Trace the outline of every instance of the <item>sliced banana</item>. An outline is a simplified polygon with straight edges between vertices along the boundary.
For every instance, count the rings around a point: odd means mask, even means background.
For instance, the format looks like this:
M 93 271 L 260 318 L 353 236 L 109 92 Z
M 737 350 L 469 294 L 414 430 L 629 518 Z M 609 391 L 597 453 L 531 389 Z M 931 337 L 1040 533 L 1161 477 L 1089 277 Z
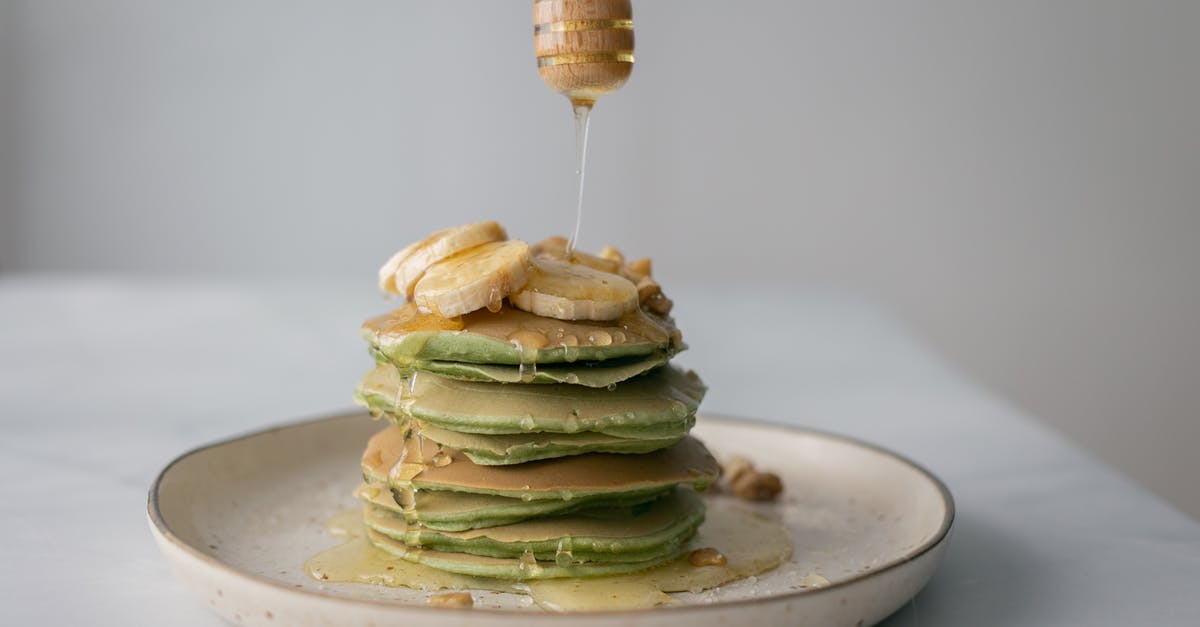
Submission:
M 529 278 L 522 289 L 510 295 L 509 299 L 513 306 L 540 316 L 566 320 L 614 320 L 638 307 L 638 291 L 636 286 L 624 277 L 595 269 L 582 263 L 571 263 L 555 259 L 535 256 Z
M 494 220 L 467 224 L 437 231 L 423 240 L 410 245 L 393 255 L 379 270 L 379 286 L 382 291 L 401 295 L 413 299 L 415 285 L 430 266 L 455 254 L 482 244 L 507 240 L 506 230 Z
M 531 250 L 534 257 L 567 261 L 568 240 L 560 236 L 552 236 L 533 245 Z M 618 260 L 592 255 L 575 249 L 571 254 L 570 261 L 583 264 L 594 269 L 604 272 L 614 274 L 619 272 L 621 264 Z
M 518 240 L 482 244 L 458 253 L 429 266 L 413 289 L 413 300 L 420 311 L 451 318 L 484 308 L 498 312 L 504 299 L 524 286 L 530 273 L 529 244 Z

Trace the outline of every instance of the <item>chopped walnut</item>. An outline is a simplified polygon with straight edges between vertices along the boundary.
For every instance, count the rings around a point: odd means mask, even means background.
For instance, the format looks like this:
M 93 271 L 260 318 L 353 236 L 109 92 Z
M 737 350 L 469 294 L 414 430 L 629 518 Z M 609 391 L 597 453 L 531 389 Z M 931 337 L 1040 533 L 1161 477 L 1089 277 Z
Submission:
M 607 246 L 599 252 L 598 256 L 604 259 L 614 261 L 619 265 L 624 265 L 624 255 L 616 248 L 612 246 Z
M 664 316 L 668 315 L 673 305 L 672 301 L 664 295 L 660 284 L 650 276 L 650 259 L 644 258 L 623 266 L 622 274 L 636 284 L 639 304 L 647 310 L 657 315 Z
M 461 591 L 456 592 L 448 592 L 432 595 L 428 598 L 428 604 L 433 607 L 453 607 L 458 608 L 473 607 L 473 599 L 470 593 Z
M 669 314 L 673 306 L 673 301 L 664 295 L 659 293 L 645 301 L 644 306 L 651 312 L 661 316 L 665 316 Z
M 816 573 L 809 573 L 802 578 L 800 582 L 800 586 L 807 589 L 812 589 L 824 587 L 829 585 L 830 581 L 824 577 Z
M 745 457 L 738 455 L 734 455 L 726 459 L 721 468 L 723 478 L 727 484 L 732 478 L 736 477 L 745 472 L 753 469 L 751 462 Z
M 647 276 L 637 282 L 638 297 L 640 302 L 644 303 L 653 297 L 662 294 L 662 290 L 660 284 L 653 279 Z
M 625 268 L 627 274 L 635 278 L 635 283 L 642 278 L 651 276 L 652 272 L 651 260 L 648 258 L 643 258 L 626 263 Z
M 727 564 L 727 558 L 713 547 L 706 547 L 705 548 L 697 549 L 691 552 L 688 559 L 690 564 L 697 567 L 710 566 L 723 566 Z
M 774 501 L 784 489 L 780 477 L 776 474 L 757 470 L 749 460 L 741 457 L 734 457 L 727 462 L 724 468 L 724 477 L 728 490 L 735 496 L 744 500 L 757 501 Z
M 782 491 L 783 487 L 779 476 L 773 473 L 755 471 L 742 474 L 730 484 L 734 495 L 745 500 L 758 501 L 774 501 Z

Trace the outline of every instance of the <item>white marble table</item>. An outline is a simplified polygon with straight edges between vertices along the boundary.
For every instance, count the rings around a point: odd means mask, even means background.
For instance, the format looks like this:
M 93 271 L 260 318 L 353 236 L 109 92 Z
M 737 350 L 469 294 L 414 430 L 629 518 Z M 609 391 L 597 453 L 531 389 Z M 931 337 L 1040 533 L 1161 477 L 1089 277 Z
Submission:
M 157 471 L 175 455 L 198 444 L 276 423 L 344 409 L 356 378 L 371 365 L 356 330 L 361 319 L 384 308 L 366 276 L 356 282 L 309 279 L 283 284 L 182 282 L 163 280 L 59 279 L 3 276 L 0 280 L 0 551 L 5 577 L 0 589 L 0 622 L 7 625 L 215 625 L 221 622 L 174 582 L 150 538 L 145 519 L 146 490 Z M 698 285 L 673 289 L 680 323 L 692 348 L 678 359 L 701 372 L 712 388 L 704 409 L 817 427 L 865 439 L 912 457 L 946 480 L 958 502 L 956 532 L 947 560 L 926 590 L 887 625 L 1200 625 L 1200 525 L 952 370 L 871 304 L 830 292 L 773 293 L 756 285 L 731 289 Z

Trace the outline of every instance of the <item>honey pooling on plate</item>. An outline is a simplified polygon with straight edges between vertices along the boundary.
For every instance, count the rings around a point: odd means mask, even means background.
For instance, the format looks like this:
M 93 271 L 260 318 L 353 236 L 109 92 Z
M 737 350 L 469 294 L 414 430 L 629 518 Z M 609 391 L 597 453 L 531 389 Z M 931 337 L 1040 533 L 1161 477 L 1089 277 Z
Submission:
M 356 400 L 389 424 L 369 440 L 360 465 L 364 481 L 355 493 L 364 504 L 355 540 L 309 560 L 309 572 L 325 581 L 359 581 L 432 589 L 480 589 L 524 592 L 551 609 L 641 607 L 670 601 L 669 591 L 702 589 L 774 567 L 790 553 L 790 542 L 779 524 L 725 505 L 711 511 L 700 493 L 718 479 L 720 468 L 703 443 L 689 435 L 706 388 L 699 376 L 670 362 L 685 346 L 660 290 L 638 290 L 649 278 L 649 262 L 628 263 L 614 247 L 602 254 L 568 253 L 558 237 L 535 244 L 491 246 L 514 241 L 494 222 L 445 229 L 390 259 L 381 272 L 380 285 L 411 300 L 394 312 L 367 321 L 362 329 L 376 363 L 358 385 Z M 491 262 L 480 250 L 526 250 L 518 270 L 508 255 Z M 767 547 L 733 538 L 757 526 L 754 538 L 775 537 Z M 622 601 L 595 596 L 595 584 L 621 590 Z M 439 264 L 454 264 L 471 272 L 439 273 Z M 697 565 L 696 550 L 707 548 L 714 552 Z M 500 307 L 468 307 L 494 300 L 500 291 Z M 418 303 L 437 303 L 441 311 L 423 310 Z M 492 233 L 493 242 L 479 242 L 481 232 Z

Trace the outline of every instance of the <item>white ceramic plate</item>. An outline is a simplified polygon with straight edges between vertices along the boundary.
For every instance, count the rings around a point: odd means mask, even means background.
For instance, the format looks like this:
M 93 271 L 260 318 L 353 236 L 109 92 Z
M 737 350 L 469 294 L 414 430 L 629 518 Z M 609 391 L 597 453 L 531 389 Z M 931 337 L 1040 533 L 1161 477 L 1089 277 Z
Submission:
M 360 584 L 322 584 L 307 577 L 301 566 L 309 556 L 341 541 L 324 533 L 323 523 L 334 514 L 356 505 L 349 492 L 359 481 L 359 458 L 367 437 L 382 427 L 364 414 L 354 413 L 279 427 L 199 448 L 176 459 L 161 472 L 148 495 L 152 533 L 180 580 L 220 616 L 242 625 L 379 625 L 407 621 L 427 627 L 476 624 L 523 626 L 563 621 L 565 615 L 542 612 L 521 595 L 480 592 L 472 609 L 429 608 L 425 592 Z M 825 433 L 701 415 L 694 431 L 719 458 L 740 454 L 781 475 L 787 492 L 778 507 L 792 534 L 796 549 L 790 561 L 774 571 L 705 593 L 676 595 L 680 603 L 649 610 L 568 614 L 571 625 L 768 625 L 791 624 L 865 626 L 876 623 L 903 605 L 923 587 L 938 565 L 948 543 L 954 513 L 952 497 L 940 481 L 910 461 L 882 449 Z M 822 588 L 804 588 L 815 573 L 831 582 Z

